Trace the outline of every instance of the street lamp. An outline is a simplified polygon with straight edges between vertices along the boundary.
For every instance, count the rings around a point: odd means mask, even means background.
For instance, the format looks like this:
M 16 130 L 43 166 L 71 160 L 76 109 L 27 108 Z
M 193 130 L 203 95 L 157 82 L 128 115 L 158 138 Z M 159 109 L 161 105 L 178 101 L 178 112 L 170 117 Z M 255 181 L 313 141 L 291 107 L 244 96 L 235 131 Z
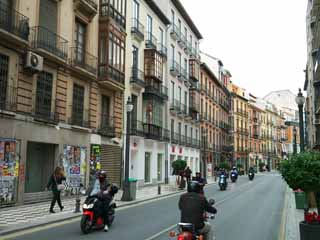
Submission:
M 297 144 L 296 137 L 297 131 L 295 126 L 294 125 L 293 132 L 293 138 L 294 136 L 293 141 L 293 154 L 296 154 L 297 152 Z
M 131 117 L 131 113 L 134 107 L 130 97 L 129 96 L 126 104 L 127 118 L 126 142 L 125 155 L 125 180 L 124 184 L 123 193 L 121 200 L 122 201 L 132 201 L 133 199 L 131 195 L 129 183 L 129 166 L 130 162 L 129 159 L 130 141 L 130 137 Z
M 299 92 L 295 100 L 298 106 L 299 110 L 299 127 L 300 133 L 299 131 L 300 137 L 300 151 L 303 152 L 304 152 L 304 131 L 303 114 L 303 106 L 305 102 L 305 99 L 302 93 L 300 88 L 299 87 Z

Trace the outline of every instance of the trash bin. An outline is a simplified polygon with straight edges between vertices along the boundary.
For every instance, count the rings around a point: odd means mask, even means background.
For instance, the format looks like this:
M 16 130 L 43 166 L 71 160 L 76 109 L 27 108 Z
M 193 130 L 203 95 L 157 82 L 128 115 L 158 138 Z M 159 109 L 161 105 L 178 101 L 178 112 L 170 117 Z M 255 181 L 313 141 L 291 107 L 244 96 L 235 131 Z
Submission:
M 306 204 L 307 204 L 307 201 L 305 192 L 301 191 L 295 191 L 295 195 L 296 209 L 304 209 Z
M 129 178 L 129 185 L 130 195 L 132 198 L 132 200 L 136 200 L 136 191 L 137 179 L 131 178 Z

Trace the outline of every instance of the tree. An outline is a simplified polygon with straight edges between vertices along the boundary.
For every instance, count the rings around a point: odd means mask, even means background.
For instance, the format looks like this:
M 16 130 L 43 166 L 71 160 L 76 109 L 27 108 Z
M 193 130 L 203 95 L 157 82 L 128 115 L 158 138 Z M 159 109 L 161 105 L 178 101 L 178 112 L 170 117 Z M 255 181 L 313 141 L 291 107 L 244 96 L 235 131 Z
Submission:
M 230 169 L 230 165 L 226 162 L 222 162 L 219 164 L 219 168 L 221 168 L 225 169 L 229 171 Z
M 187 165 L 186 161 L 182 160 L 183 159 L 179 159 L 173 162 L 172 163 L 173 172 L 172 174 L 176 176 L 177 176 L 177 177 L 176 181 L 178 185 L 180 185 L 181 188 L 181 182 L 182 182 L 180 178 L 180 175 L 182 179 L 182 176 L 181 176 Z
M 301 189 L 306 192 L 312 192 L 315 194 L 318 212 L 320 215 L 320 152 L 305 152 L 304 153 L 296 154 L 292 156 L 289 160 L 282 161 L 280 165 L 280 169 L 282 176 L 289 186 L 293 189 Z

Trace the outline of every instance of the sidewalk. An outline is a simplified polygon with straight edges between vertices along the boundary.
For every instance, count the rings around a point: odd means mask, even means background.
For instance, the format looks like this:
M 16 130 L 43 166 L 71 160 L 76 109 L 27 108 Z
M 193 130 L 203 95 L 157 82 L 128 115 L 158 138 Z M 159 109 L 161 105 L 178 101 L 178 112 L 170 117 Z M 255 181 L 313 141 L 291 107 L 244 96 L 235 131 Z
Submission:
M 65 209 L 61 213 L 56 203 L 55 209 L 56 213 L 51 215 L 49 212 L 50 201 L 39 203 L 6 208 L 0 209 L 0 236 L 2 236 L 14 232 L 57 222 L 74 218 L 80 216 L 82 213 L 74 213 L 75 207 L 75 198 L 70 199 L 63 199 L 62 202 Z M 121 189 L 115 196 L 116 203 L 119 208 L 140 203 L 146 201 L 160 198 L 176 194 L 181 194 L 186 190 L 178 190 L 175 186 L 161 184 L 161 195 L 158 195 L 158 187 L 157 185 L 141 187 L 137 189 L 136 201 L 126 202 L 121 201 L 122 193 Z M 81 207 L 85 197 L 81 196 Z M 212 179 L 208 180 L 208 184 L 214 183 Z
M 299 224 L 304 218 L 304 210 L 302 209 L 296 209 L 295 199 L 294 192 L 288 187 L 287 187 L 285 195 L 284 216 L 283 236 L 279 239 L 282 240 L 300 240 Z

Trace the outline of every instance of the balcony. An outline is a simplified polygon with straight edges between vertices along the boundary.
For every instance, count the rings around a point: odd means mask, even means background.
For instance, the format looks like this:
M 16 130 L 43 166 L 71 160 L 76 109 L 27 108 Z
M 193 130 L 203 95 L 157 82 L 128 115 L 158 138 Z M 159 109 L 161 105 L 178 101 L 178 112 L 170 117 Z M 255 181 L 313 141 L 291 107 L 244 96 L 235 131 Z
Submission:
M 0 38 L 3 38 L 10 41 L 20 44 L 27 44 L 29 33 L 29 18 L 16 11 L 15 9 L 9 7 L 4 4 L 0 4 Z
M 162 44 L 163 43 L 158 43 L 158 51 L 162 56 L 164 59 L 167 59 L 167 47 Z
M 152 33 L 148 32 L 147 34 L 146 47 L 146 48 L 151 49 L 155 49 L 156 51 L 157 47 L 157 39 Z
M 45 54 L 45 57 L 53 59 L 52 58 L 52 57 L 56 59 L 57 58 L 61 59 L 63 62 L 67 60 L 68 54 L 68 41 L 60 36 L 44 27 L 38 26 L 31 28 L 31 41 L 32 47 L 36 49 L 43 54 Z
M 200 141 L 197 139 L 193 138 L 192 141 L 192 147 L 195 148 L 196 148 L 200 149 Z
M 180 31 L 178 27 L 173 23 L 172 22 L 170 33 L 171 37 L 175 40 L 181 39 L 180 38 Z
M 125 16 L 116 10 L 116 9 L 113 5 L 114 3 L 118 4 L 117 0 L 116 2 L 112 0 L 103 0 L 105 1 L 101 1 L 100 10 L 100 20 L 104 20 L 104 18 L 110 18 L 118 24 L 121 28 L 126 29 L 126 16 Z
M 180 34 L 180 38 L 178 39 L 178 43 L 181 48 L 184 49 L 185 49 L 187 45 L 186 44 L 187 40 L 186 42 L 186 36 L 181 33 Z
M 13 87 L 5 87 L 5 84 L 1 84 L 0 87 L 0 113 L 7 112 L 15 112 L 17 107 L 16 101 L 17 95 L 17 89 Z
M 72 66 L 81 68 L 94 75 L 95 77 L 97 73 L 97 67 L 98 61 L 97 57 L 96 57 L 80 48 L 81 47 L 72 47 L 71 50 L 71 64 Z
M 144 52 L 144 64 L 145 80 L 148 81 L 154 82 L 155 84 L 163 81 L 163 73 L 164 63 L 162 55 L 155 49 L 145 49 Z
M 100 83 L 113 86 L 117 88 L 124 88 L 125 74 L 119 70 L 110 65 L 109 65 L 102 63 L 100 64 L 99 65 L 99 81 Z
M 195 91 L 199 91 L 199 86 L 198 82 L 193 80 L 190 78 L 189 79 L 190 87 L 190 91 L 194 90 Z
M 192 138 L 190 137 L 186 137 L 185 140 L 185 145 L 188 147 L 192 147 Z
M 184 50 L 186 54 L 190 56 L 190 55 L 192 52 L 192 43 L 191 43 L 187 41 L 186 46 L 186 48 Z
M 194 100 L 192 99 L 194 98 L 190 98 L 189 104 L 190 108 L 190 111 L 198 113 L 200 112 L 200 104 L 198 103 Z
M 187 105 L 181 103 L 180 105 L 181 107 L 180 106 L 180 111 L 177 113 L 181 116 L 187 116 L 188 112 L 187 107 Z
M 138 19 L 134 18 L 132 20 L 131 34 L 135 37 L 136 40 L 140 41 L 140 42 L 144 40 L 144 25 L 140 23 Z
M 130 83 L 134 85 L 139 88 L 144 88 L 145 86 L 144 72 L 140 70 L 136 67 L 133 67 L 132 69 L 132 73 L 130 81 Z
M 170 107 L 170 111 L 178 113 L 179 111 L 180 113 L 181 106 L 181 102 L 179 100 L 175 99 L 171 102 Z
M 76 126 L 87 128 L 89 128 L 89 121 L 87 120 L 89 117 L 89 112 L 87 110 L 83 111 L 78 111 L 74 109 L 73 109 L 72 113 L 72 117 L 69 120 L 69 124 Z
M 144 94 L 151 95 L 161 98 L 163 100 L 168 100 L 168 88 L 164 86 L 160 85 L 161 86 L 155 86 L 151 84 L 146 83 L 145 90 Z
M 233 152 L 234 148 L 233 150 L 233 146 L 229 146 L 226 145 L 222 146 L 222 151 L 225 152 L 229 153 Z
M 165 141 L 165 142 L 169 141 L 169 132 L 168 130 L 161 127 L 153 124 L 143 123 L 143 131 L 146 139 L 149 139 L 161 141 Z
M 178 80 L 182 81 L 186 81 L 184 82 L 188 81 L 187 72 L 187 70 L 181 67 L 179 72 L 178 79 Z
M 178 74 L 180 73 L 180 66 L 177 62 L 173 60 L 170 67 L 170 71 L 171 75 L 175 77 L 179 75 Z
M 84 15 L 89 17 L 89 20 L 93 20 L 92 19 L 97 13 L 98 6 L 97 4 L 97 0 L 74 0 L 74 9 L 78 10 L 80 12 Z
M 114 117 L 109 115 L 110 114 L 101 114 L 101 122 L 98 128 L 98 133 L 102 136 L 103 136 L 107 137 L 112 138 L 116 136 L 115 131 L 114 121 Z
M 57 124 L 59 121 L 58 115 L 57 115 L 54 110 L 52 113 L 51 108 L 51 102 L 47 102 L 48 99 L 44 97 L 36 96 L 36 100 L 35 109 L 32 111 L 33 113 L 34 120 L 36 121 L 54 124 Z
M 143 137 L 145 136 L 144 133 L 144 127 L 143 127 L 144 125 L 142 121 L 132 121 L 131 124 L 130 135 L 135 136 L 139 136 Z
M 200 65 L 199 61 L 198 61 L 194 59 L 190 59 L 189 62 L 189 78 L 196 82 L 200 81 L 199 80 L 200 69 Z

